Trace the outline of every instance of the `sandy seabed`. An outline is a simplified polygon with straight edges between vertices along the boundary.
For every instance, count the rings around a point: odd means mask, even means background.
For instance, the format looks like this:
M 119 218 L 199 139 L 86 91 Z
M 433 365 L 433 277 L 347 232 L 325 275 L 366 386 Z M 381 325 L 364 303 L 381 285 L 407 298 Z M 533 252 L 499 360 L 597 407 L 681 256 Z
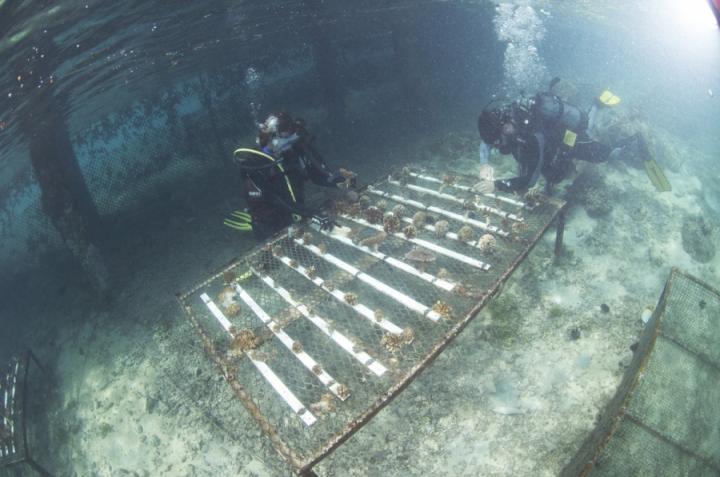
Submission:
M 593 173 L 603 181 L 595 186 L 611 200 L 611 206 L 599 212 L 578 201 L 569 204 L 562 258 L 553 257 L 554 233 L 549 232 L 510 279 L 501 293 L 409 388 L 344 445 L 315 469 L 319 475 L 372 476 L 452 475 L 457 476 L 549 476 L 558 474 L 592 429 L 599 412 L 611 398 L 633 353 L 630 348 L 642 330 L 642 311 L 656 303 L 671 267 L 677 266 L 713 284 L 720 283 L 720 254 L 707 263 L 698 263 L 684 250 L 681 232 L 686 216 L 707 216 L 710 201 L 689 155 L 664 164 L 673 192 L 657 193 L 643 171 L 623 161 L 601 165 L 579 164 L 579 174 Z M 123 242 L 128 256 L 134 251 L 137 258 L 121 265 L 129 279 L 115 291 L 111 309 L 77 314 L 82 307 L 69 304 L 37 318 L 39 325 L 19 340 L 31 346 L 47 362 L 55 361 L 58 374 L 57 403 L 51 410 L 51 437 L 61 443 L 56 462 L 57 475 L 96 476 L 269 476 L 290 474 L 242 408 L 237 406 L 237 422 L 219 423 L 208 410 L 228 405 L 226 386 L 203 354 L 172 294 L 189 287 L 253 244 L 238 244 L 237 235 L 225 230 L 209 239 L 205 231 L 218 227 L 222 210 L 216 214 L 196 214 L 158 228 L 154 241 Z M 457 171 L 477 170 L 474 153 L 468 150 L 446 165 Z M 513 161 L 493 158 L 498 174 L 512 174 Z M 197 399 L 191 390 L 199 385 L 220 397 Z M 582 196 L 567 185 L 558 192 L 572 200 Z

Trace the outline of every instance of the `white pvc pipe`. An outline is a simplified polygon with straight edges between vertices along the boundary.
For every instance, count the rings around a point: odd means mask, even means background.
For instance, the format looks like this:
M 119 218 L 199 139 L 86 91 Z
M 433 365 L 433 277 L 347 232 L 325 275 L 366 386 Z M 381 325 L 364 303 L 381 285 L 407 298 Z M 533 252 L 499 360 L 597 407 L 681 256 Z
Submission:
M 455 288 L 456 284 L 440 278 L 426 272 L 423 272 L 414 267 L 391 256 L 365 246 L 354 243 L 351 239 L 329 232 L 323 231 L 322 233 L 346 245 L 362 251 L 396 268 L 430 283 L 443 290 L 450 292 Z
M 341 269 L 358 279 L 369 285 L 378 291 L 393 299 L 419 314 L 427 317 L 433 321 L 437 321 L 442 317 L 429 307 L 417 301 L 413 298 L 361 271 L 352 265 L 329 253 L 324 253 L 316 246 L 309 244 L 305 244 L 301 239 L 294 239 L 295 243 L 306 248 L 319 257 Z
M 211 312 L 215 318 L 219 321 L 220 325 L 229 333 L 232 325 L 219 308 L 210 298 L 206 292 L 200 295 L 202 300 Z
M 317 420 L 313 414 L 307 409 L 265 362 L 255 359 L 248 353 L 248 357 L 268 382 L 291 408 L 303 421 L 308 426 L 314 424 Z
M 509 233 L 496 227 L 474 219 L 467 218 L 463 215 L 459 214 L 434 206 L 429 206 L 427 210 L 452 219 L 484 230 L 504 237 L 508 237 Z
M 316 314 L 311 312 L 307 306 L 294 300 L 291 295 L 287 290 L 280 286 L 270 277 L 266 275 L 262 276 L 256 273 L 257 276 L 280 296 L 290 305 L 296 309 L 320 330 L 329 337 L 345 351 L 348 353 L 378 376 L 382 376 L 387 370 L 381 363 L 377 361 L 364 351 L 355 351 L 356 347 L 352 341 L 339 331 L 333 329 L 327 321 Z
M 308 426 L 314 423 L 316 419 L 273 371 L 269 367 L 266 363 L 253 358 L 249 352 L 245 350 L 245 355 L 249 358 L 267 381 L 280 396 L 303 421 Z M 228 320 L 219 308 L 210 299 L 206 304 L 211 313 L 224 328 L 223 322 Z
M 368 186 L 367 191 L 378 196 L 388 198 L 394 201 L 417 208 L 438 214 L 466 224 L 471 225 L 484 230 L 504 237 L 508 237 L 509 233 L 496 227 L 474 219 L 463 217 L 465 216 L 434 206 L 430 206 L 404 197 L 399 195 L 383 191 Z
M 485 271 L 489 270 L 491 266 L 486 263 L 458 252 L 456 252 L 446 248 L 424 240 L 416 238 L 409 239 L 402 233 L 397 232 L 391 235 L 431 250 L 439 254 L 449 257 L 466 264 Z M 353 217 L 344 214 L 340 216 L 346 219 L 376 230 L 384 230 L 382 226 L 371 223 L 363 219 Z
M 522 208 L 531 209 L 533 208 L 524 203 L 510 198 L 501 196 L 491 193 L 485 193 L 480 195 L 516 206 Z M 417 173 L 410 172 L 409 175 L 416 178 L 427 181 L 441 184 L 445 184 L 441 179 L 434 177 Z M 461 184 L 452 184 L 449 186 L 463 191 L 474 192 L 472 187 L 460 185 Z
M 303 350 L 296 352 L 293 349 L 296 343 L 301 345 L 300 342 L 292 338 L 283 330 L 278 328 L 277 324 L 255 301 L 239 284 L 235 284 L 235 288 L 243 302 L 250 307 L 255 314 L 286 347 L 307 369 L 319 379 L 321 383 L 340 399 L 344 401 L 347 396 L 342 397 L 343 393 L 340 391 L 341 385 L 334 380 L 321 366 L 321 373 L 315 373 L 314 368 L 320 364 Z
M 460 239 L 457 233 L 453 232 L 446 232 L 444 236 L 450 239 L 457 241 L 479 248 L 479 243 L 480 239 L 475 240 L 471 242 L 466 242 Z M 432 233 L 436 233 L 436 229 L 434 225 L 427 224 L 422 227 L 426 230 Z M 413 224 L 413 220 L 411 218 L 403 217 L 401 220 L 406 223 Z
M 325 280 L 316 276 L 311 278 L 306 268 L 299 264 L 292 266 L 288 257 L 278 257 L 282 263 L 299 273 L 319 287 L 327 292 L 331 295 L 338 301 L 350 307 L 362 316 L 374 324 L 378 325 L 386 331 L 394 335 L 400 335 L 403 330 L 392 322 L 384 318 L 378 321 L 375 317 L 375 313 L 368 307 L 360 303 L 351 306 L 345 299 L 346 293 L 337 289 L 330 290 L 326 286 Z
M 399 187 L 403 187 L 420 193 L 429 195 L 457 203 L 461 205 L 465 204 L 464 200 L 450 194 L 444 193 L 412 184 L 405 184 L 389 179 L 388 183 Z M 507 212 L 482 204 L 472 203 L 476 208 L 482 211 L 519 222 L 523 222 L 524 219 L 512 213 Z

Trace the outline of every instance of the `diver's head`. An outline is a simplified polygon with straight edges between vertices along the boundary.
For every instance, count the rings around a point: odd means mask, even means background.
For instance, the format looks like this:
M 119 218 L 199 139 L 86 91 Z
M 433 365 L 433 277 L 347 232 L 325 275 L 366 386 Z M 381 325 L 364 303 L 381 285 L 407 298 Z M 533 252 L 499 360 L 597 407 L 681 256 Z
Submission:
M 259 125 L 259 131 L 257 141 L 261 147 L 269 147 L 274 153 L 283 153 L 295 144 L 300 137 L 297 133 L 297 125 L 289 114 L 284 112 L 270 114 L 264 122 Z
M 509 153 L 509 148 L 512 141 L 516 135 L 517 131 L 509 113 L 500 109 L 484 109 L 481 113 L 478 119 L 478 129 L 481 139 L 487 144 L 492 147 L 498 148 L 504 154 Z
M 259 134 L 271 138 L 276 136 L 285 137 L 290 135 L 294 132 L 295 126 L 291 116 L 285 112 L 280 112 L 278 113 L 272 113 L 266 118 L 264 122 L 258 125 L 259 130 Z
M 503 115 L 501 110 L 497 109 L 490 110 L 486 109 L 481 112 L 481 113 L 478 119 L 478 129 L 481 139 L 487 144 L 493 146 L 500 138 L 502 126 Z

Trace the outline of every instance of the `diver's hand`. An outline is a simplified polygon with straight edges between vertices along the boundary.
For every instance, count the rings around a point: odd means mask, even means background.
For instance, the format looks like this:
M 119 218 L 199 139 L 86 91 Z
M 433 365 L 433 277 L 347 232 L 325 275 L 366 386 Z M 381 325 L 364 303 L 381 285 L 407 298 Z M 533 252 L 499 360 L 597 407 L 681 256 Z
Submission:
M 327 231 L 331 230 L 336 225 L 330 218 L 323 214 L 313 215 L 311 219 L 312 224 L 316 225 L 322 231 Z
M 339 183 L 340 184 L 345 182 L 346 178 L 341 175 L 337 174 L 330 174 L 327 178 L 327 183 L 337 187 Z
M 494 180 L 494 168 L 488 164 L 485 164 L 481 165 L 478 171 L 478 177 L 481 179 L 492 180 L 490 181 Z
M 486 179 L 482 179 L 472 187 L 473 191 L 482 194 L 492 194 L 495 190 L 495 182 L 492 180 Z

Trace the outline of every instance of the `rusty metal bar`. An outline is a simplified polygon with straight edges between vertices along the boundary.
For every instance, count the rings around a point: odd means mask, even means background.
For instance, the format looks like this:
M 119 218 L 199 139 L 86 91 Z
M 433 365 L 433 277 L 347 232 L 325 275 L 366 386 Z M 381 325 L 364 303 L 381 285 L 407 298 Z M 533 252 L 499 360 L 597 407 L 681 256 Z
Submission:
M 565 212 L 563 208 L 557 213 L 556 224 L 556 235 L 554 249 L 554 254 L 556 259 L 560 257 L 562 253 L 564 233 L 565 223 Z

